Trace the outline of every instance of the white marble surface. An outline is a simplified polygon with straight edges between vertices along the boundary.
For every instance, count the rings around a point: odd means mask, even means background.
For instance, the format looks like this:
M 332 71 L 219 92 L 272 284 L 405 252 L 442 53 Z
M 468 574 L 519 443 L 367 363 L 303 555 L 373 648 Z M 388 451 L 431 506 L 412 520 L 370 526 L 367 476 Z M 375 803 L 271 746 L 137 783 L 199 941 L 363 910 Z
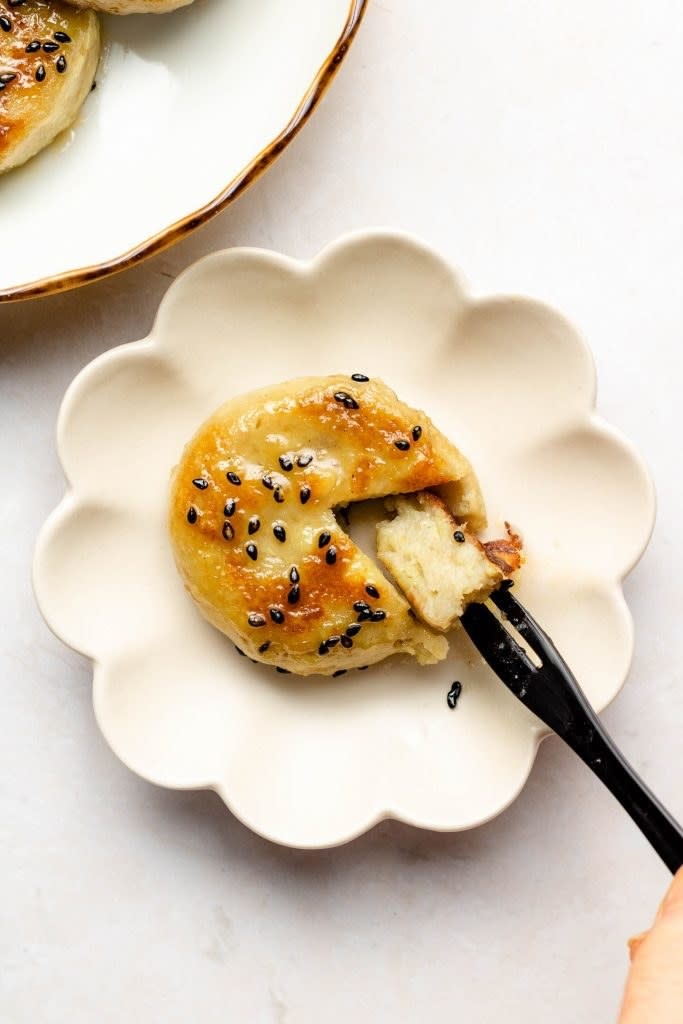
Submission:
M 624 814 L 557 740 L 544 745 L 525 793 L 501 818 L 469 835 L 432 835 L 387 823 L 344 849 L 305 854 L 269 846 L 235 822 L 213 795 L 161 792 L 128 773 L 105 747 L 92 718 L 88 664 L 51 637 L 35 609 L 29 583 L 34 534 L 64 489 L 52 438 L 62 392 L 75 373 L 99 351 L 145 334 L 170 279 L 202 253 L 233 244 L 265 245 L 306 257 L 342 231 L 372 223 L 415 231 L 461 267 L 475 292 L 521 291 L 555 304 L 581 327 L 595 351 L 600 381 L 599 410 L 635 441 L 652 467 L 659 495 L 659 520 L 650 549 L 626 585 L 638 632 L 631 678 L 604 720 L 655 790 L 682 818 L 683 634 L 678 619 L 683 594 L 676 541 L 683 513 L 678 441 L 683 423 L 679 380 L 683 334 L 683 78 L 683 10 L 674 2 L 492 0 L 479 4 L 374 0 L 355 49 L 318 114 L 273 170 L 231 210 L 176 248 L 122 276 L 60 297 L 0 308 L 0 567 L 0 709 L 3 741 L 0 745 L 0 1020 L 5 1024 L 250 1021 L 278 1024 L 360 1021 L 574 1022 L 614 1020 L 627 963 L 625 939 L 648 924 L 668 876 Z

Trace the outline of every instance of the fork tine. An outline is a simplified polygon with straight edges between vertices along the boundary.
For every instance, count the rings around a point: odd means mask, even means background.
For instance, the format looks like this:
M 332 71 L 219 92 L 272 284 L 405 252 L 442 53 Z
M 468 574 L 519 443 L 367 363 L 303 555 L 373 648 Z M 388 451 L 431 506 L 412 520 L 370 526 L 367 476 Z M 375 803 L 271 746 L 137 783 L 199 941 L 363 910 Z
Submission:
M 501 624 L 494 614 L 484 604 L 470 604 L 461 618 L 461 622 L 473 643 L 484 659 L 511 691 L 522 700 L 526 694 L 528 684 L 537 670 L 523 649 Z
M 517 601 L 511 592 L 511 588 L 509 584 L 491 593 L 491 599 L 539 657 L 547 668 L 552 667 L 574 678 L 573 674 L 555 646 L 547 634 L 523 605 Z

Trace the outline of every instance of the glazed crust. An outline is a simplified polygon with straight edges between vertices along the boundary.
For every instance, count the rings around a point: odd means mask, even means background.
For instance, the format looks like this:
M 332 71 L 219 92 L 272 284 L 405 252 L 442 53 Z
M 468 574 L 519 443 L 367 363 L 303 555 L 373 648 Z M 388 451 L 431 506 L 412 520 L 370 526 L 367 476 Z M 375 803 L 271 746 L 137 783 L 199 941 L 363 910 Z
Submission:
M 0 154 L 0 173 L 21 165 L 46 146 L 73 122 L 92 86 L 100 53 L 100 36 L 97 16 L 91 12 L 79 11 L 66 3 L 26 0 L 18 5 L 12 5 L 6 0 L 0 0 Z
M 422 664 L 442 660 L 448 650 L 446 639 L 414 618 L 407 601 L 338 525 L 333 509 L 354 502 L 464 481 L 463 493 L 477 523 L 485 522 L 483 503 L 468 460 L 437 430 L 426 415 L 407 406 L 380 380 L 357 382 L 346 376 L 301 379 L 233 399 L 216 412 L 199 430 L 187 446 L 171 480 L 170 531 L 176 563 L 187 588 L 205 617 L 250 657 L 302 675 L 325 674 L 375 663 L 396 652 L 414 654 Z M 462 517 L 456 498 L 452 511 Z
M 89 8 L 117 15 L 136 14 L 143 14 L 147 13 L 156 14 L 166 13 L 190 4 L 193 0 L 70 0 L 76 7 Z
M 99 57 L 99 28 L 96 15 L 89 11 L 80 11 L 65 3 L 28 0 L 16 6 L 0 0 L 0 169 L 0 173 L 23 164 L 33 157 L 74 121 L 92 85 Z

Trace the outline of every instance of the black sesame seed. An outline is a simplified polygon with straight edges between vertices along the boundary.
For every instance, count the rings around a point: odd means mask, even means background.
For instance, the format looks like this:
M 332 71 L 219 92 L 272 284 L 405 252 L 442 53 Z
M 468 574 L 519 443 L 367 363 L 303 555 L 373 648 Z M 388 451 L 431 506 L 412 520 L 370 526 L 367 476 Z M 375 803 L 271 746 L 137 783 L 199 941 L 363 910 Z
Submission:
M 15 73 L 5 73 L 0 75 L 0 84 L 5 85 L 11 82 L 17 77 Z
M 383 621 L 386 617 L 386 612 L 383 610 L 377 610 L 372 612 L 370 617 L 372 622 L 376 622 Z
M 6 87 L 6 85 L 0 82 L 0 91 L 4 91 L 4 90 Z
M 297 604 L 300 599 L 300 589 L 298 584 L 295 584 L 289 592 L 288 597 L 288 603 L 292 605 Z
M 248 533 L 250 536 L 255 534 L 260 528 L 260 520 L 256 515 L 250 518 L 248 525 Z
M 280 456 L 278 460 L 281 467 L 285 472 L 290 472 L 293 468 L 294 463 L 289 455 L 284 454 Z
M 410 449 L 410 442 L 406 440 L 402 439 L 394 442 L 396 448 L 402 451 L 406 451 Z
M 263 485 L 266 489 L 273 490 L 275 485 L 270 475 L 265 475 L 261 481 Z
M 51 53 L 57 51 L 59 48 L 59 44 L 56 42 L 48 41 L 42 44 L 43 51 L 47 53 Z
M 359 612 L 357 618 L 357 622 L 361 623 L 367 621 L 371 618 L 372 614 L 369 608 Z
M 364 600 L 358 600 L 353 605 L 353 609 L 358 612 L 370 611 L 369 605 Z
M 61 74 L 65 72 L 67 68 L 67 63 L 66 59 L 64 55 L 60 55 L 56 62 L 56 69 L 59 74 Z
M 368 382 L 370 378 L 366 375 L 361 373 L 355 373 L 351 375 L 351 379 L 357 382 L 361 382 L 363 383 Z
M 232 498 L 226 502 L 224 509 L 224 515 L 228 518 L 234 515 L 235 510 L 237 505 L 236 499 Z
M 342 404 L 347 408 L 354 409 L 358 409 L 359 406 L 355 399 L 347 392 L 343 391 L 340 391 L 334 394 L 334 398 L 338 403 Z
M 454 540 L 458 543 L 464 543 L 466 538 L 463 532 L 459 530 L 456 530 L 453 535 Z
M 0 28 L 6 32 L 10 32 L 12 28 L 12 24 L 11 20 L 7 17 L 3 15 L 4 16 L 0 16 Z
M 295 565 L 290 569 L 289 578 L 291 583 L 295 584 L 300 582 L 300 575 Z
M 265 641 L 258 649 L 259 653 L 263 654 L 267 652 L 269 648 L 271 643 L 270 641 Z
M 343 635 L 341 638 L 341 644 L 343 648 L 348 649 L 353 648 L 353 641 L 348 635 Z
M 360 631 L 362 627 L 357 623 L 353 623 L 347 627 L 346 632 L 347 637 L 353 637 L 357 635 Z
M 447 695 L 447 704 L 450 709 L 455 709 L 459 697 L 460 697 L 462 690 L 462 684 L 458 681 L 454 681 Z
M 245 652 L 236 645 L 234 645 L 235 650 L 238 654 L 239 655 L 243 657 L 247 657 L 246 656 Z
M 313 460 L 313 455 L 309 453 L 299 455 L 297 460 L 297 464 L 300 468 L 304 468 L 308 466 Z
M 203 478 L 196 478 L 192 480 L 192 484 L 199 490 L 203 490 L 207 489 L 209 485 L 207 480 Z
M 256 545 L 252 543 L 247 544 L 245 549 L 247 554 L 251 560 L 256 561 L 258 557 L 258 550 Z
M 365 671 L 371 666 L 365 665 L 367 666 L 362 666 L 358 667 L 358 671 Z
M 281 624 L 284 623 L 285 617 L 284 613 L 280 610 L 276 608 L 271 608 L 269 611 L 272 621 L 277 624 Z
M 258 628 L 262 627 L 266 625 L 266 619 L 262 614 L 258 613 L 250 613 L 248 617 L 248 622 L 250 626 L 254 628 Z
M 326 562 L 328 565 L 332 565 L 336 563 L 337 557 L 337 553 L 336 548 L 332 546 L 327 550 L 326 555 Z
M 318 541 L 318 547 L 322 548 L 326 546 L 330 543 L 331 539 L 331 533 L 325 531 L 320 534 Z
M 37 67 L 35 74 L 36 81 L 40 82 L 44 81 L 46 75 L 46 71 L 44 66 L 41 62 Z
M 422 427 L 419 425 L 417 425 L 412 428 L 412 437 L 415 442 L 419 441 L 422 435 Z
M 61 43 L 68 43 L 73 42 L 71 38 L 66 32 L 58 31 L 53 34 L 53 38 Z
M 25 2 L 25 0 L 9 0 L 9 6 L 11 7 L 15 7 L 22 6 Z
M 226 476 L 229 482 L 236 486 L 241 485 L 241 480 L 239 476 L 235 473 L 231 471 L 226 474 Z
M 280 487 L 276 487 L 273 494 L 274 500 L 278 503 L 284 503 L 285 497 Z
M 380 592 L 375 586 L 371 584 L 367 584 L 365 587 L 366 593 L 373 598 L 377 600 L 380 596 Z
M 332 676 L 333 678 L 337 678 L 347 673 L 347 670 L 343 669 L 342 669 L 335 671 Z
M 311 495 L 311 489 L 307 485 L 303 485 L 300 490 L 300 500 L 301 504 L 305 505 L 308 501 Z
M 192 506 L 188 509 L 187 515 L 187 519 L 190 524 L 194 525 L 197 521 L 198 516 L 196 508 Z
M 286 531 L 285 527 L 280 524 L 278 524 L 273 527 L 273 533 L 275 537 L 279 542 L 284 543 L 286 540 Z
M 32 53 L 38 51 L 40 48 L 41 43 L 37 40 L 30 42 L 26 47 L 26 53 Z
M 231 523 L 226 520 L 223 525 L 222 532 L 223 538 L 227 541 L 234 539 L 234 529 Z
M 333 635 L 327 639 L 326 643 L 328 648 L 332 648 L 336 646 L 341 640 L 341 635 Z
M 329 650 L 327 642 L 322 642 L 318 649 L 318 654 L 322 656 L 328 654 Z
M 290 670 L 288 670 L 282 667 L 278 666 L 277 665 L 276 670 L 279 674 L 287 674 L 285 675 L 291 674 Z

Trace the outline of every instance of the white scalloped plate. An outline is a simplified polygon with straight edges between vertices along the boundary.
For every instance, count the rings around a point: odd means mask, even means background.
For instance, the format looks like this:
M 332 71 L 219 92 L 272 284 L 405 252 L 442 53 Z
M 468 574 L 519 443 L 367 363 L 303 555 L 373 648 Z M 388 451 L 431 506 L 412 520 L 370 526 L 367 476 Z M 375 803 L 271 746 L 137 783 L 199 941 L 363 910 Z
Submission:
M 483 484 L 493 528 L 508 517 L 524 534 L 528 559 L 517 592 L 559 644 L 596 707 L 602 708 L 616 695 L 629 671 L 633 625 L 619 585 L 646 545 L 654 520 L 654 496 L 648 473 L 631 446 L 594 413 L 595 379 L 590 353 L 569 324 L 548 307 L 518 297 L 470 301 L 453 271 L 438 256 L 403 235 L 368 233 L 343 238 L 308 264 L 267 252 L 240 249 L 214 254 L 192 267 L 168 290 L 150 338 L 106 353 L 81 372 L 66 393 L 59 422 L 58 450 L 71 488 L 40 534 L 35 561 L 35 589 L 43 615 L 60 638 L 94 660 L 94 704 L 98 723 L 114 751 L 131 769 L 160 785 L 179 788 L 214 787 L 239 819 L 264 836 L 299 848 L 341 844 L 387 816 L 437 830 L 465 830 L 489 819 L 509 805 L 526 781 L 543 731 L 474 654 L 463 634 L 454 636 L 449 661 L 427 669 L 396 660 L 335 680 L 286 678 L 244 659 L 198 615 L 176 575 L 165 526 L 169 472 L 188 437 L 215 407 L 236 393 L 306 373 L 362 371 L 383 377 L 407 402 L 424 408 L 472 459 Z M 456 677 L 464 683 L 456 711 L 447 710 L 445 694 Z

